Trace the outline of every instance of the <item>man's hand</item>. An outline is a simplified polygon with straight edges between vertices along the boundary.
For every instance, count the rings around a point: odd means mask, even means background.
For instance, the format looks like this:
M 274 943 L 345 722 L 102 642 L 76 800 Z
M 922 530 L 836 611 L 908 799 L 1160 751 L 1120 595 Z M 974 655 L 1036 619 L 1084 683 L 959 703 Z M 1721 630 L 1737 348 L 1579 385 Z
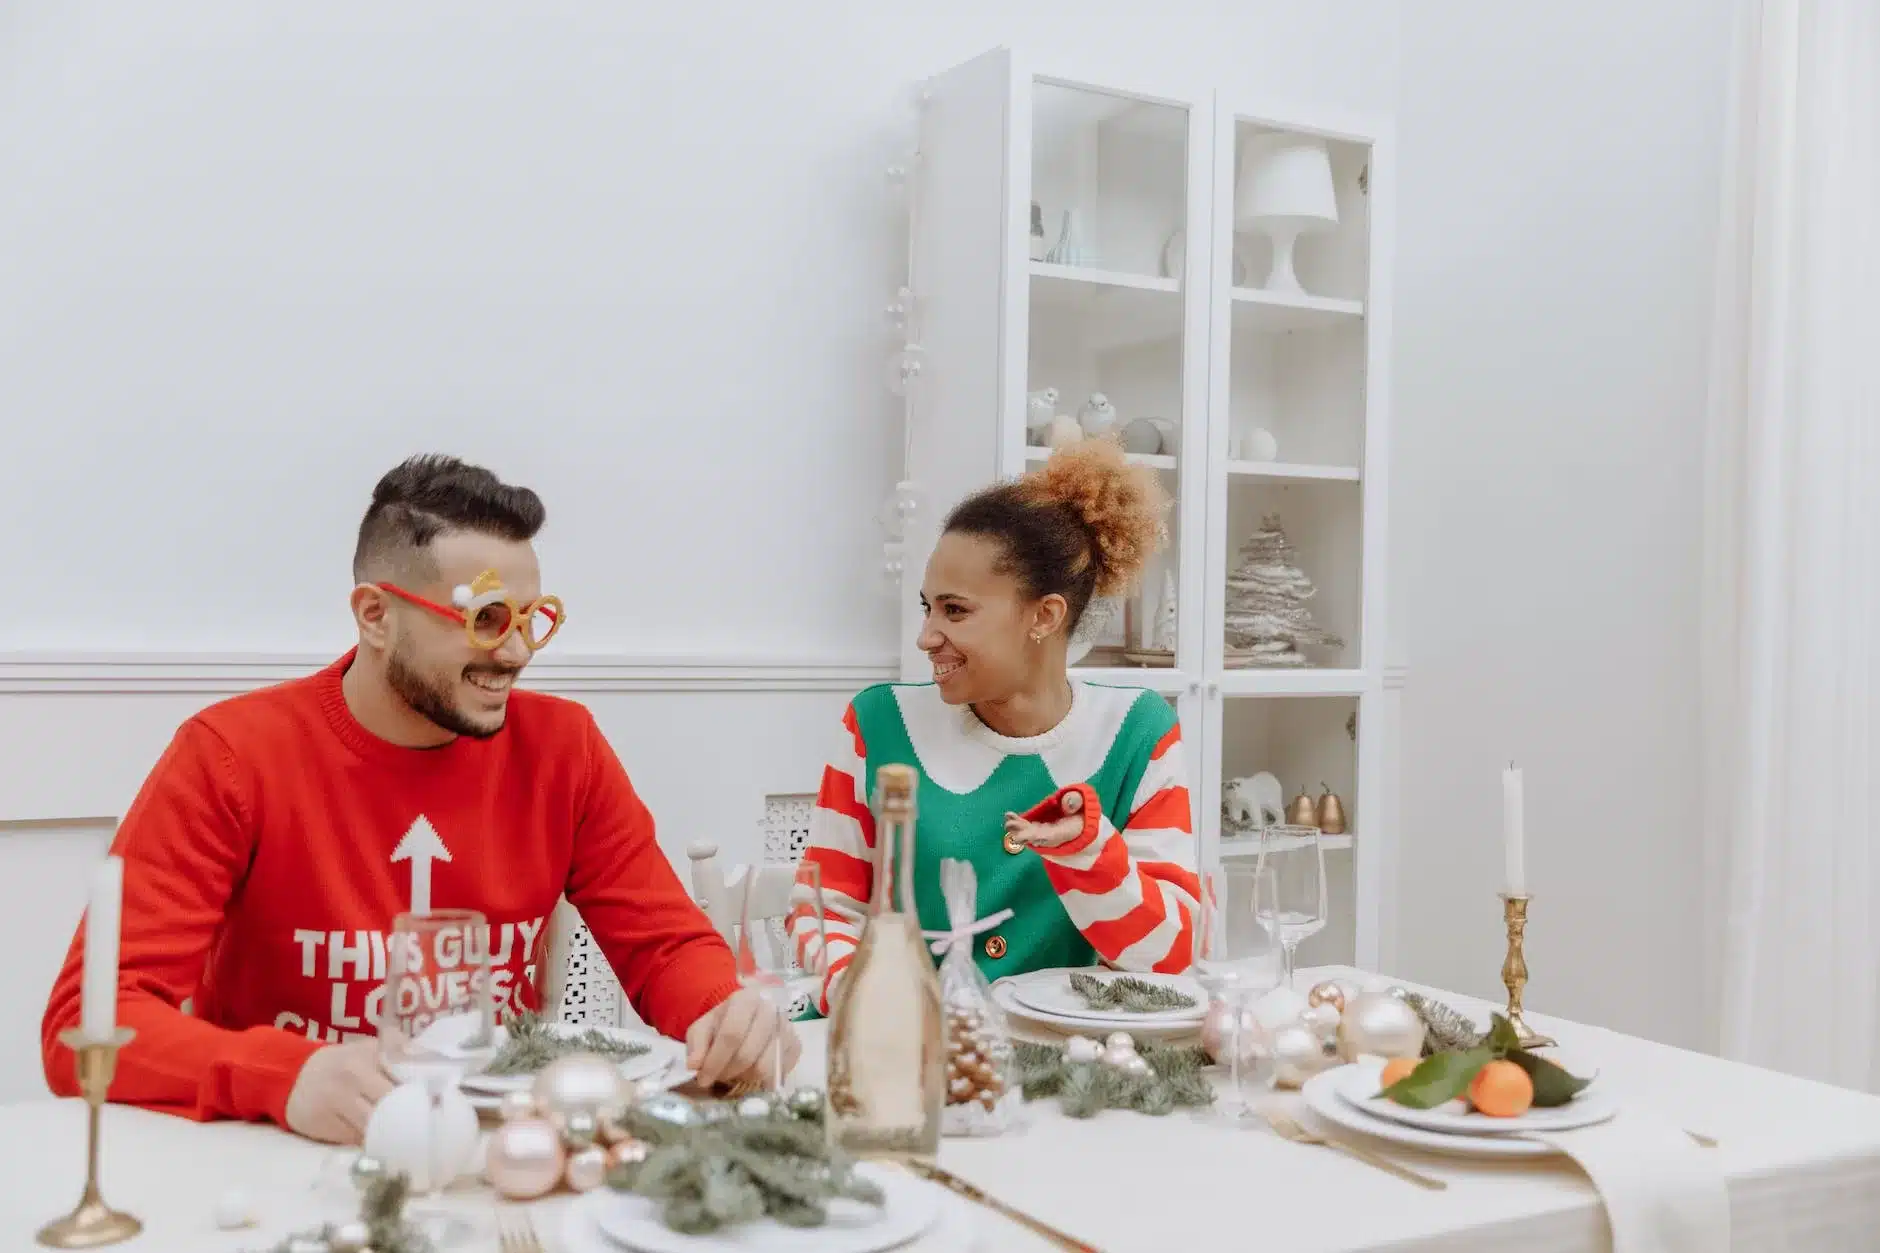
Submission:
M 370 1114 L 378 1101 L 395 1085 L 379 1064 L 377 1040 L 367 1039 L 322 1047 L 303 1064 L 283 1111 L 289 1129 L 312 1140 L 354 1146 L 361 1143 Z
M 788 1075 L 802 1051 L 795 1031 L 772 1002 L 754 989 L 741 989 L 695 1021 L 686 1034 L 687 1067 L 696 1071 L 700 1087 L 752 1076 L 768 1084 L 773 1046 L 781 1034 L 783 1053 L 782 1073 Z

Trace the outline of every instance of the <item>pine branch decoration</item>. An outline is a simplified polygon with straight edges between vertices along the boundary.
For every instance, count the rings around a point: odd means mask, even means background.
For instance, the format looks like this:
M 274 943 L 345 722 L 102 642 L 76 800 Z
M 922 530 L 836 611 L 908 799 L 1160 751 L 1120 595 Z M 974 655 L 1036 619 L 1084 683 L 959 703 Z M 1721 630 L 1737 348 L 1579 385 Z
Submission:
M 1486 1037 L 1470 1019 L 1446 1005 L 1416 993 L 1405 993 L 1404 1000 L 1423 1022 L 1426 1029 L 1422 1055 L 1427 1057 L 1439 1052 L 1464 1052 L 1479 1045 Z
M 712 1122 L 678 1124 L 632 1108 L 621 1119 L 622 1130 L 646 1142 L 651 1150 L 642 1162 L 617 1164 L 607 1178 L 608 1186 L 660 1201 L 663 1221 L 675 1231 L 695 1236 L 766 1217 L 791 1227 L 816 1227 L 827 1221 L 827 1206 L 838 1198 L 880 1206 L 885 1200 L 877 1185 L 855 1173 L 855 1161 L 829 1144 L 821 1124 L 774 1113 L 750 1117 L 734 1114 Z
M 491 1075 L 515 1075 L 536 1073 L 561 1057 L 577 1053 L 593 1053 L 617 1062 L 626 1061 L 649 1052 L 649 1046 L 636 1041 L 624 1041 L 594 1027 L 575 1035 L 558 1033 L 538 1013 L 526 1012 L 509 1019 L 505 1025 L 506 1041 L 486 1070 Z
M 1197 1003 L 1195 999 L 1172 987 L 1152 983 L 1127 974 L 1105 981 L 1085 972 L 1073 972 L 1068 976 L 1072 990 L 1092 1008 L 1098 1010 L 1117 1010 L 1130 1013 L 1148 1013 L 1179 1009 L 1193 1008 Z
M 369 1233 L 369 1249 L 374 1253 L 435 1253 L 435 1246 L 417 1227 L 404 1221 L 404 1210 L 411 1193 L 409 1177 L 401 1173 L 388 1173 L 374 1178 L 364 1187 L 361 1199 L 360 1218 Z M 340 1242 L 340 1225 L 328 1223 L 317 1229 L 290 1235 L 271 1247 L 265 1253 L 293 1253 L 309 1247 L 328 1248 Z
M 1191 1046 L 1167 1046 L 1150 1043 L 1140 1046 L 1139 1054 L 1148 1064 L 1148 1074 L 1133 1074 L 1104 1061 L 1070 1061 L 1062 1047 L 1020 1040 L 1015 1043 L 1018 1081 L 1027 1100 L 1057 1097 L 1062 1111 L 1071 1118 L 1089 1118 L 1106 1109 L 1122 1109 L 1155 1116 L 1166 1115 L 1177 1108 L 1205 1106 L 1214 1100 L 1214 1091 L 1203 1070 L 1211 1062 L 1204 1050 Z

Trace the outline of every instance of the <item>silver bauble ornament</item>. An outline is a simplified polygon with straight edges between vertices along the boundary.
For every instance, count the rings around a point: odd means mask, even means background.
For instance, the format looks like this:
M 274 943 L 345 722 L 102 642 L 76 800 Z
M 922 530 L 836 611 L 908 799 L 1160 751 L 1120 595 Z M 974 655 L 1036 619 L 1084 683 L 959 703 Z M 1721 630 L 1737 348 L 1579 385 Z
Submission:
M 568 1188 L 578 1193 L 592 1191 L 604 1182 L 609 1165 L 607 1151 L 597 1146 L 591 1146 L 572 1154 L 567 1158 L 564 1175 Z
M 1316 1034 L 1303 1024 L 1297 1023 L 1282 1027 L 1270 1035 L 1275 1084 L 1283 1088 L 1296 1089 L 1322 1070 L 1333 1060 Z
M 1120 1047 L 1113 1041 L 1105 1045 L 1103 1052 L 1103 1061 L 1107 1064 L 1119 1068 L 1126 1067 L 1131 1060 L 1139 1057 L 1132 1043 Z
M 738 1103 L 736 1109 L 738 1116 L 748 1119 L 760 1119 L 768 1117 L 773 1113 L 773 1104 L 769 1097 L 759 1094 L 755 1094 L 744 1098 Z
M 1367 992 L 1348 1004 L 1337 1029 L 1338 1049 L 1346 1061 L 1355 1061 L 1364 1056 L 1373 1055 L 1388 1059 L 1420 1057 L 1426 1028 L 1410 1005 L 1386 992 Z
M 349 1175 L 354 1185 L 358 1190 L 363 1191 L 374 1182 L 385 1175 L 386 1171 L 384 1165 L 378 1158 L 365 1154 L 359 1154 L 352 1162 L 349 1168 Z
M 1129 1033 L 1121 1031 L 1116 1031 L 1109 1034 L 1105 1041 L 1106 1048 L 1119 1051 L 1126 1050 L 1133 1052 L 1135 1048 L 1135 1041 Z
M 1066 1056 L 1069 1061 L 1085 1063 L 1097 1061 L 1103 1052 L 1103 1045 L 1096 1040 L 1088 1037 L 1074 1036 L 1066 1043 Z
M 734 1111 L 729 1105 L 716 1101 L 712 1101 L 701 1104 L 698 1108 L 699 1121 L 705 1124 L 714 1124 L 729 1121 L 734 1115 Z
M 332 1253 L 369 1253 L 371 1235 L 369 1226 L 363 1221 L 355 1219 L 344 1222 L 333 1227 L 327 1238 Z
M 1312 1007 L 1330 1005 L 1342 1012 L 1345 1007 L 1346 999 L 1344 992 L 1337 982 L 1328 980 L 1312 987 L 1308 994 L 1308 1004 Z
M 639 1109 L 647 1116 L 679 1126 L 697 1126 L 701 1120 L 698 1109 L 692 1102 L 681 1096 L 668 1092 L 661 1092 L 641 1103 Z
M 644 1162 L 650 1154 L 650 1146 L 645 1142 L 633 1137 L 628 1137 L 613 1145 L 608 1151 L 608 1161 L 610 1166 L 637 1164 Z
M 615 1063 L 599 1055 L 583 1053 L 569 1055 L 552 1062 L 537 1075 L 532 1088 L 532 1095 L 541 1112 L 553 1121 L 562 1122 L 575 1113 L 585 1113 L 596 1119 L 615 1112 L 627 1104 L 631 1096 L 631 1089 Z
M 809 1120 L 819 1120 L 825 1115 L 825 1096 L 821 1089 L 806 1086 L 797 1088 L 789 1094 L 788 1105 L 790 1113 L 797 1118 Z
M 1138 1054 L 1132 1053 L 1121 1066 L 1124 1073 L 1137 1078 L 1146 1078 L 1150 1076 L 1152 1071 L 1147 1059 Z
M 562 1130 L 564 1138 L 571 1150 L 583 1149 L 595 1143 L 599 1137 L 600 1119 L 593 1114 L 583 1110 L 575 1110 L 562 1118 Z

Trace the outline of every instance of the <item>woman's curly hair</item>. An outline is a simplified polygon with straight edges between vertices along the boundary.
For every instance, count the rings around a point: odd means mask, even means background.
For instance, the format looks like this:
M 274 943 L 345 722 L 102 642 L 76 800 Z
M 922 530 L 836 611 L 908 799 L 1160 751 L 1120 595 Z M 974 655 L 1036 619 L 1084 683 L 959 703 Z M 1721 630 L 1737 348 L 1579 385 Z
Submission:
M 1092 438 L 1058 448 L 1045 464 L 1015 480 L 986 488 L 962 501 L 948 516 L 944 531 L 982 536 L 1000 543 L 1006 555 L 1000 568 L 1016 576 L 1026 593 L 1034 598 L 1052 594 L 1063 595 L 1069 608 L 1067 630 L 1073 629 L 1092 597 L 1109 597 L 1128 590 L 1165 539 L 1164 519 L 1169 501 L 1155 470 L 1130 464 L 1120 443 L 1110 438 Z

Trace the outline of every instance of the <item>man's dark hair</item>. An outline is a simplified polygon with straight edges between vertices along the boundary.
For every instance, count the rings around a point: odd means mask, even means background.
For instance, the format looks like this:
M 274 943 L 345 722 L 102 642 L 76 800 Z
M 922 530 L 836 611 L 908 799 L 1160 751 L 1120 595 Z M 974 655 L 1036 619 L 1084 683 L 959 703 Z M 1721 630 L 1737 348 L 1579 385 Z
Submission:
M 533 490 L 504 483 L 490 471 L 447 455 L 425 454 L 407 460 L 381 477 L 360 526 L 352 569 L 356 583 L 394 578 L 413 579 L 429 573 L 424 552 L 433 540 L 448 532 L 469 531 L 516 542 L 531 541 L 545 523 L 545 506 Z

